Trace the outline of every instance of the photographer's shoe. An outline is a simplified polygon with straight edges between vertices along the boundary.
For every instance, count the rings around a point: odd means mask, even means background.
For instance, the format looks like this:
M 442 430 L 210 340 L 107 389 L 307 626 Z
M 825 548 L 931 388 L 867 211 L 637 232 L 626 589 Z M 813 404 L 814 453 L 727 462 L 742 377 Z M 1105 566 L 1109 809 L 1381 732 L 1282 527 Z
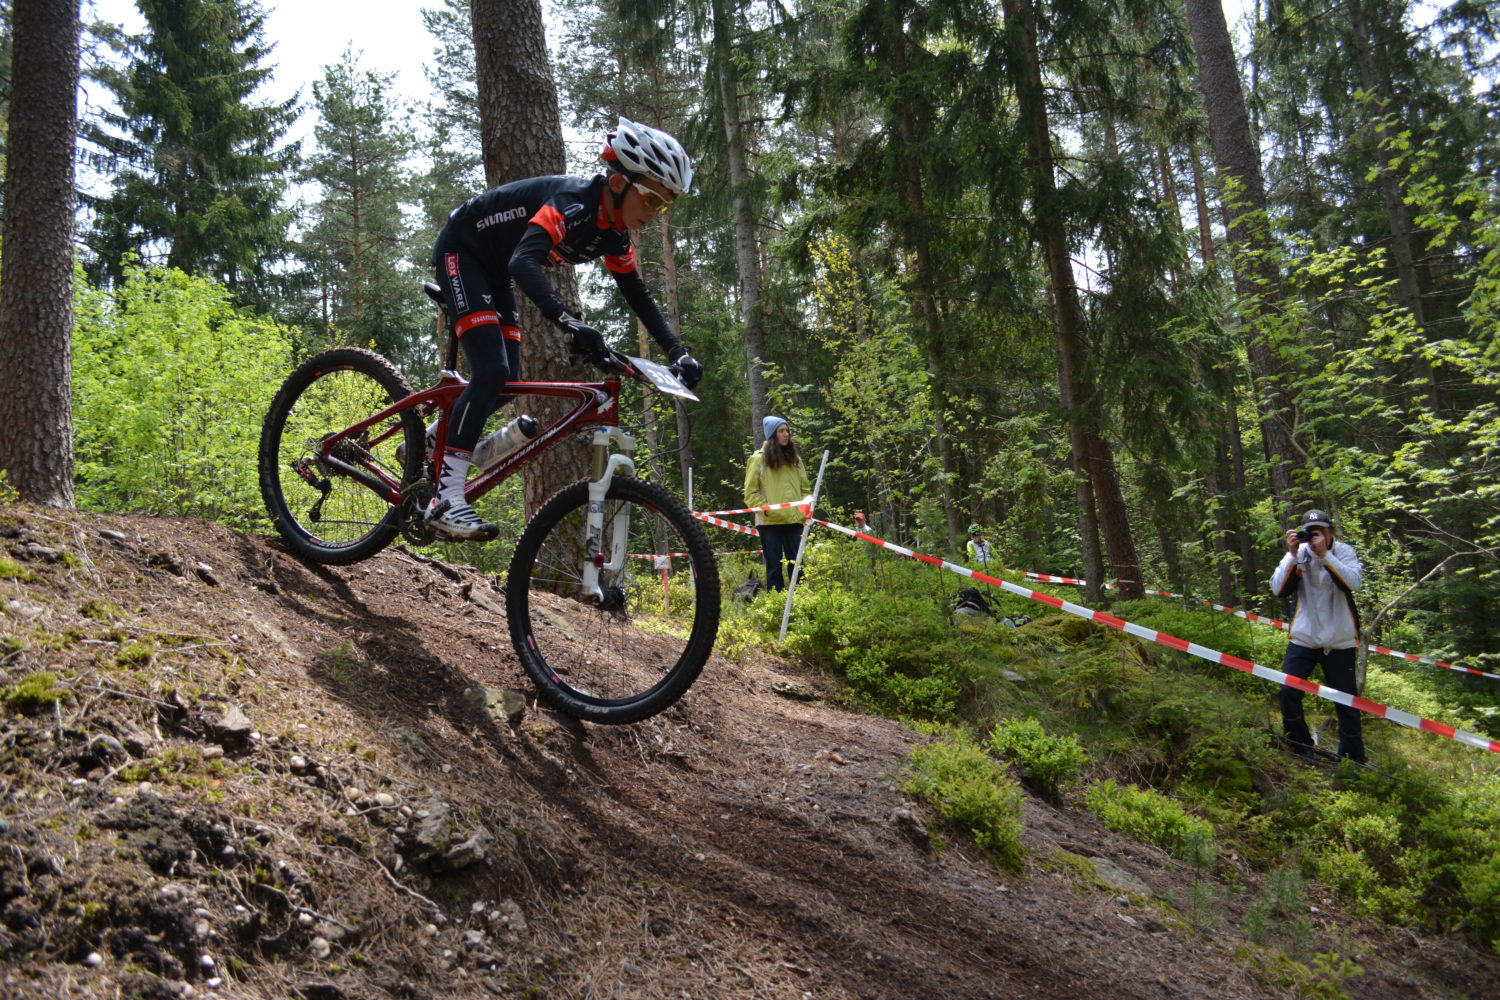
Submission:
M 434 499 L 425 516 L 425 525 L 438 534 L 451 540 L 482 541 L 493 540 L 498 534 L 498 527 L 480 518 L 471 505 L 465 502 L 439 499 Z

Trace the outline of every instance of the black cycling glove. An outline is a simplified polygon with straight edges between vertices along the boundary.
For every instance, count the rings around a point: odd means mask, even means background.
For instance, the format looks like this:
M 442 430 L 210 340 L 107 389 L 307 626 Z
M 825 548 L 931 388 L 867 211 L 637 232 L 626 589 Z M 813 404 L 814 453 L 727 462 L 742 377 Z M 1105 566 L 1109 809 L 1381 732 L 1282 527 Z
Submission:
M 668 353 L 673 365 L 677 367 L 682 382 L 689 389 L 695 389 L 702 379 L 704 372 L 704 367 L 689 354 L 685 345 L 678 343 Z
M 571 350 L 588 361 L 596 362 L 609 356 L 601 331 L 583 323 L 570 315 L 565 314 L 556 321 L 559 327 L 571 336 Z

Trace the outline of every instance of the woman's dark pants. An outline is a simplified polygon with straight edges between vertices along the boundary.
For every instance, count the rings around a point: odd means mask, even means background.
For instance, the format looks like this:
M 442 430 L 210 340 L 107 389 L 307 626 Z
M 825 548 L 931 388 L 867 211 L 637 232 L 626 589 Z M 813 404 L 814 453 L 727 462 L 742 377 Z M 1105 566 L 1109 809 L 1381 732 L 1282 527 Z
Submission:
M 785 590 L 782 564 L 784 559 L 788 564 L 788 571 L 795 560 L 801 536 L 803 524 L 765 524 L 758 527 L 766 570 L 766 585 L 768 589 Z

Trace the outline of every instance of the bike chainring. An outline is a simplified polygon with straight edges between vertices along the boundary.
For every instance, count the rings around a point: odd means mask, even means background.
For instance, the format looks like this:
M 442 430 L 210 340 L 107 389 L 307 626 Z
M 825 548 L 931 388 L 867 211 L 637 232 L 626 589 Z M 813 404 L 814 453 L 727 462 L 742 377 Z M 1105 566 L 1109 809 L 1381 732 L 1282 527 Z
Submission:
M 425 513 L 435 493 L 433 483 L 426 478 L 410 484 L 403 489 L 400 510 L 401 531 L 404 538 L 412 544 L 421 545 L 433 542 L 437 536 L 425 525 Z

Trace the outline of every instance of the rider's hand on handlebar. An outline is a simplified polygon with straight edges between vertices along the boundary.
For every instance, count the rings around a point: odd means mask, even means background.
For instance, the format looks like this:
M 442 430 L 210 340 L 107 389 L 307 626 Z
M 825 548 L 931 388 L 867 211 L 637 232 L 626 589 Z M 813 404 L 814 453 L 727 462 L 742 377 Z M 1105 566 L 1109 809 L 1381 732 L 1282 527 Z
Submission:
M 674 362 L 674 367 L 678 370 L 680 379 L 689 390 L 696 389 L 702 378 L 704 373 L 704 367 L 690 355 L 684 354 Z
M 690 355 L 685 345 L 678 343 L 669 352 L 672 366 L 685 386 L 690 390 L 695 389 L 703 377 L 704 367 Z
M 623 373 L 629 371 L 631 367 L 628 356 L 618 351 L 606 347 L 603 354 L 599 357 L 590 360 L 591 362 L 605 372 L 614 373 Z
M 586 360 L 596 364 L 608 358 L 610 353 L 599 330 L 585 324 L 571 316 L 566 314 L 557 321 L 558 326 L 571 336 L 570 348 L 572 352 L 581 356 Z

